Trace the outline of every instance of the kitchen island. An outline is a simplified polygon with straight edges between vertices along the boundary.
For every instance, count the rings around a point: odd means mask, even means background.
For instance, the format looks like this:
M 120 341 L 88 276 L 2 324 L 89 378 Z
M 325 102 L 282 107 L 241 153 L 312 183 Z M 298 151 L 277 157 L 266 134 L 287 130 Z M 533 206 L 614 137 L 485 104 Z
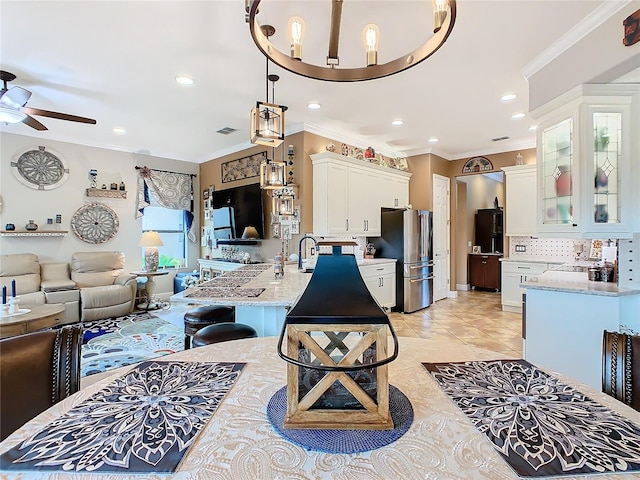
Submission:
M 548 271 L 533 280 L 524 282 L 522 286 L 526 289 L 526 319 L 523 323 L 523 353 L 526 360 L 540 366 L 575 378 L 595 388 L 601 388 L 602 368 L 602 338 L 604 330 L 640 334 L 640 288 L 630 288 L 620 287 L 613 283 L 589 281 L 586 272 L 560 272 Z
M 216 305 L 235 306 L 236 321 L 253 327 L 260 336 L 279 336 L 288 310 L 296 303 L 310 281 L 312 274 L 299 272 L 295 264 L 285 264 L 285 275 L 279 279 L 275 278 L 273 264 L 248 264 L 223 274 L 197 286 L 189 288 L 170 297 L 171 303 L 184 303 L 200 305 Z M 395 264 L 395 259 L 379 259 L 360 259 L 357 265 L 362 266 L 391 263 Z

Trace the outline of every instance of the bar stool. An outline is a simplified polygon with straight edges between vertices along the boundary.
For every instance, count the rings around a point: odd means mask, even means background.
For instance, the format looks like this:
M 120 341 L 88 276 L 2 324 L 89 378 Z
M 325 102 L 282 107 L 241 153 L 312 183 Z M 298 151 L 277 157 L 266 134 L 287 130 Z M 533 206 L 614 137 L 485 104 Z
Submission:
M 224 322 L 229 323 L 235 322 L 235 308 L 230 306 L 212 305 L 200 306 L 187 311 L 184 316 L 185 336 L 185 341 L 184 346 L 185 350 L 190 348 L 191 338 L 202 328 L 215 324 Z
M 197 347 L 221 342 L 249 338 L 257 338 L 257 331 L 248 325 L 228 322 L 229 323 L 218 323 L 210 325 L 201 329 L 193 336 L 192 342 L 193 348 Z

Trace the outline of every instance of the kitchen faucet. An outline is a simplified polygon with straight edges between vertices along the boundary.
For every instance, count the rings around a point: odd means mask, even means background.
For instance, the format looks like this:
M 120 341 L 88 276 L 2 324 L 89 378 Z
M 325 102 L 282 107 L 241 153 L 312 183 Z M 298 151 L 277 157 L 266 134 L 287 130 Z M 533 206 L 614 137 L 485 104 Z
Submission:
M 299 242 L 298 263 L 298 268 L 299 270 L 303 270 L 302 265 L 302 250 L 303 244 L 306 239 L 310 239 L 313 240 L 315 247 L 317 253 L 318 249 L 318 243 L 316 239 L 312 236 L 307 234 L 301 238 Z

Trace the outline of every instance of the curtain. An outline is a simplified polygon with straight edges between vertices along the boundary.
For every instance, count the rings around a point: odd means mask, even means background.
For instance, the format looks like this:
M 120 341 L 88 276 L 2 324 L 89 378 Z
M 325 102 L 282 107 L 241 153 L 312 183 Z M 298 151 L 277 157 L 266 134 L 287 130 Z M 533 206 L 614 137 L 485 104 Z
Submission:
M 144 216 L 144 208 L 148 206 L 157 206 L 184 211 L 188 237 L 191 242 L 196 242 L 196 236 L 193 230 L 193 210 L 194 206 L 193 195 L 193 175 L 152 169 L 145 166 L 139 168 L 137 183 L 136 218 Z

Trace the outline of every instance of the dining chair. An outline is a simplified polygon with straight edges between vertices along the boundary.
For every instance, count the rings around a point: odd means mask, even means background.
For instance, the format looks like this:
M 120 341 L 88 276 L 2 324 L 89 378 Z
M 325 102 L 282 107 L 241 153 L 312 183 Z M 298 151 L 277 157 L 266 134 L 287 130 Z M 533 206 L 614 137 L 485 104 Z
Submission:
M 0 442 L 27 422 L 58 402 L 79 390 L 80 380 L 80 364 L 83 329 L 80 323 L 57 329 L 39 331 L 0 340 Z
M 634 335 L 604 330 L 603 335 L 603 344 L 602 353 L 603 357 L 602 376 L 602 391 L 630 406 L 634 409 L 640 411 L 640 335 Z

